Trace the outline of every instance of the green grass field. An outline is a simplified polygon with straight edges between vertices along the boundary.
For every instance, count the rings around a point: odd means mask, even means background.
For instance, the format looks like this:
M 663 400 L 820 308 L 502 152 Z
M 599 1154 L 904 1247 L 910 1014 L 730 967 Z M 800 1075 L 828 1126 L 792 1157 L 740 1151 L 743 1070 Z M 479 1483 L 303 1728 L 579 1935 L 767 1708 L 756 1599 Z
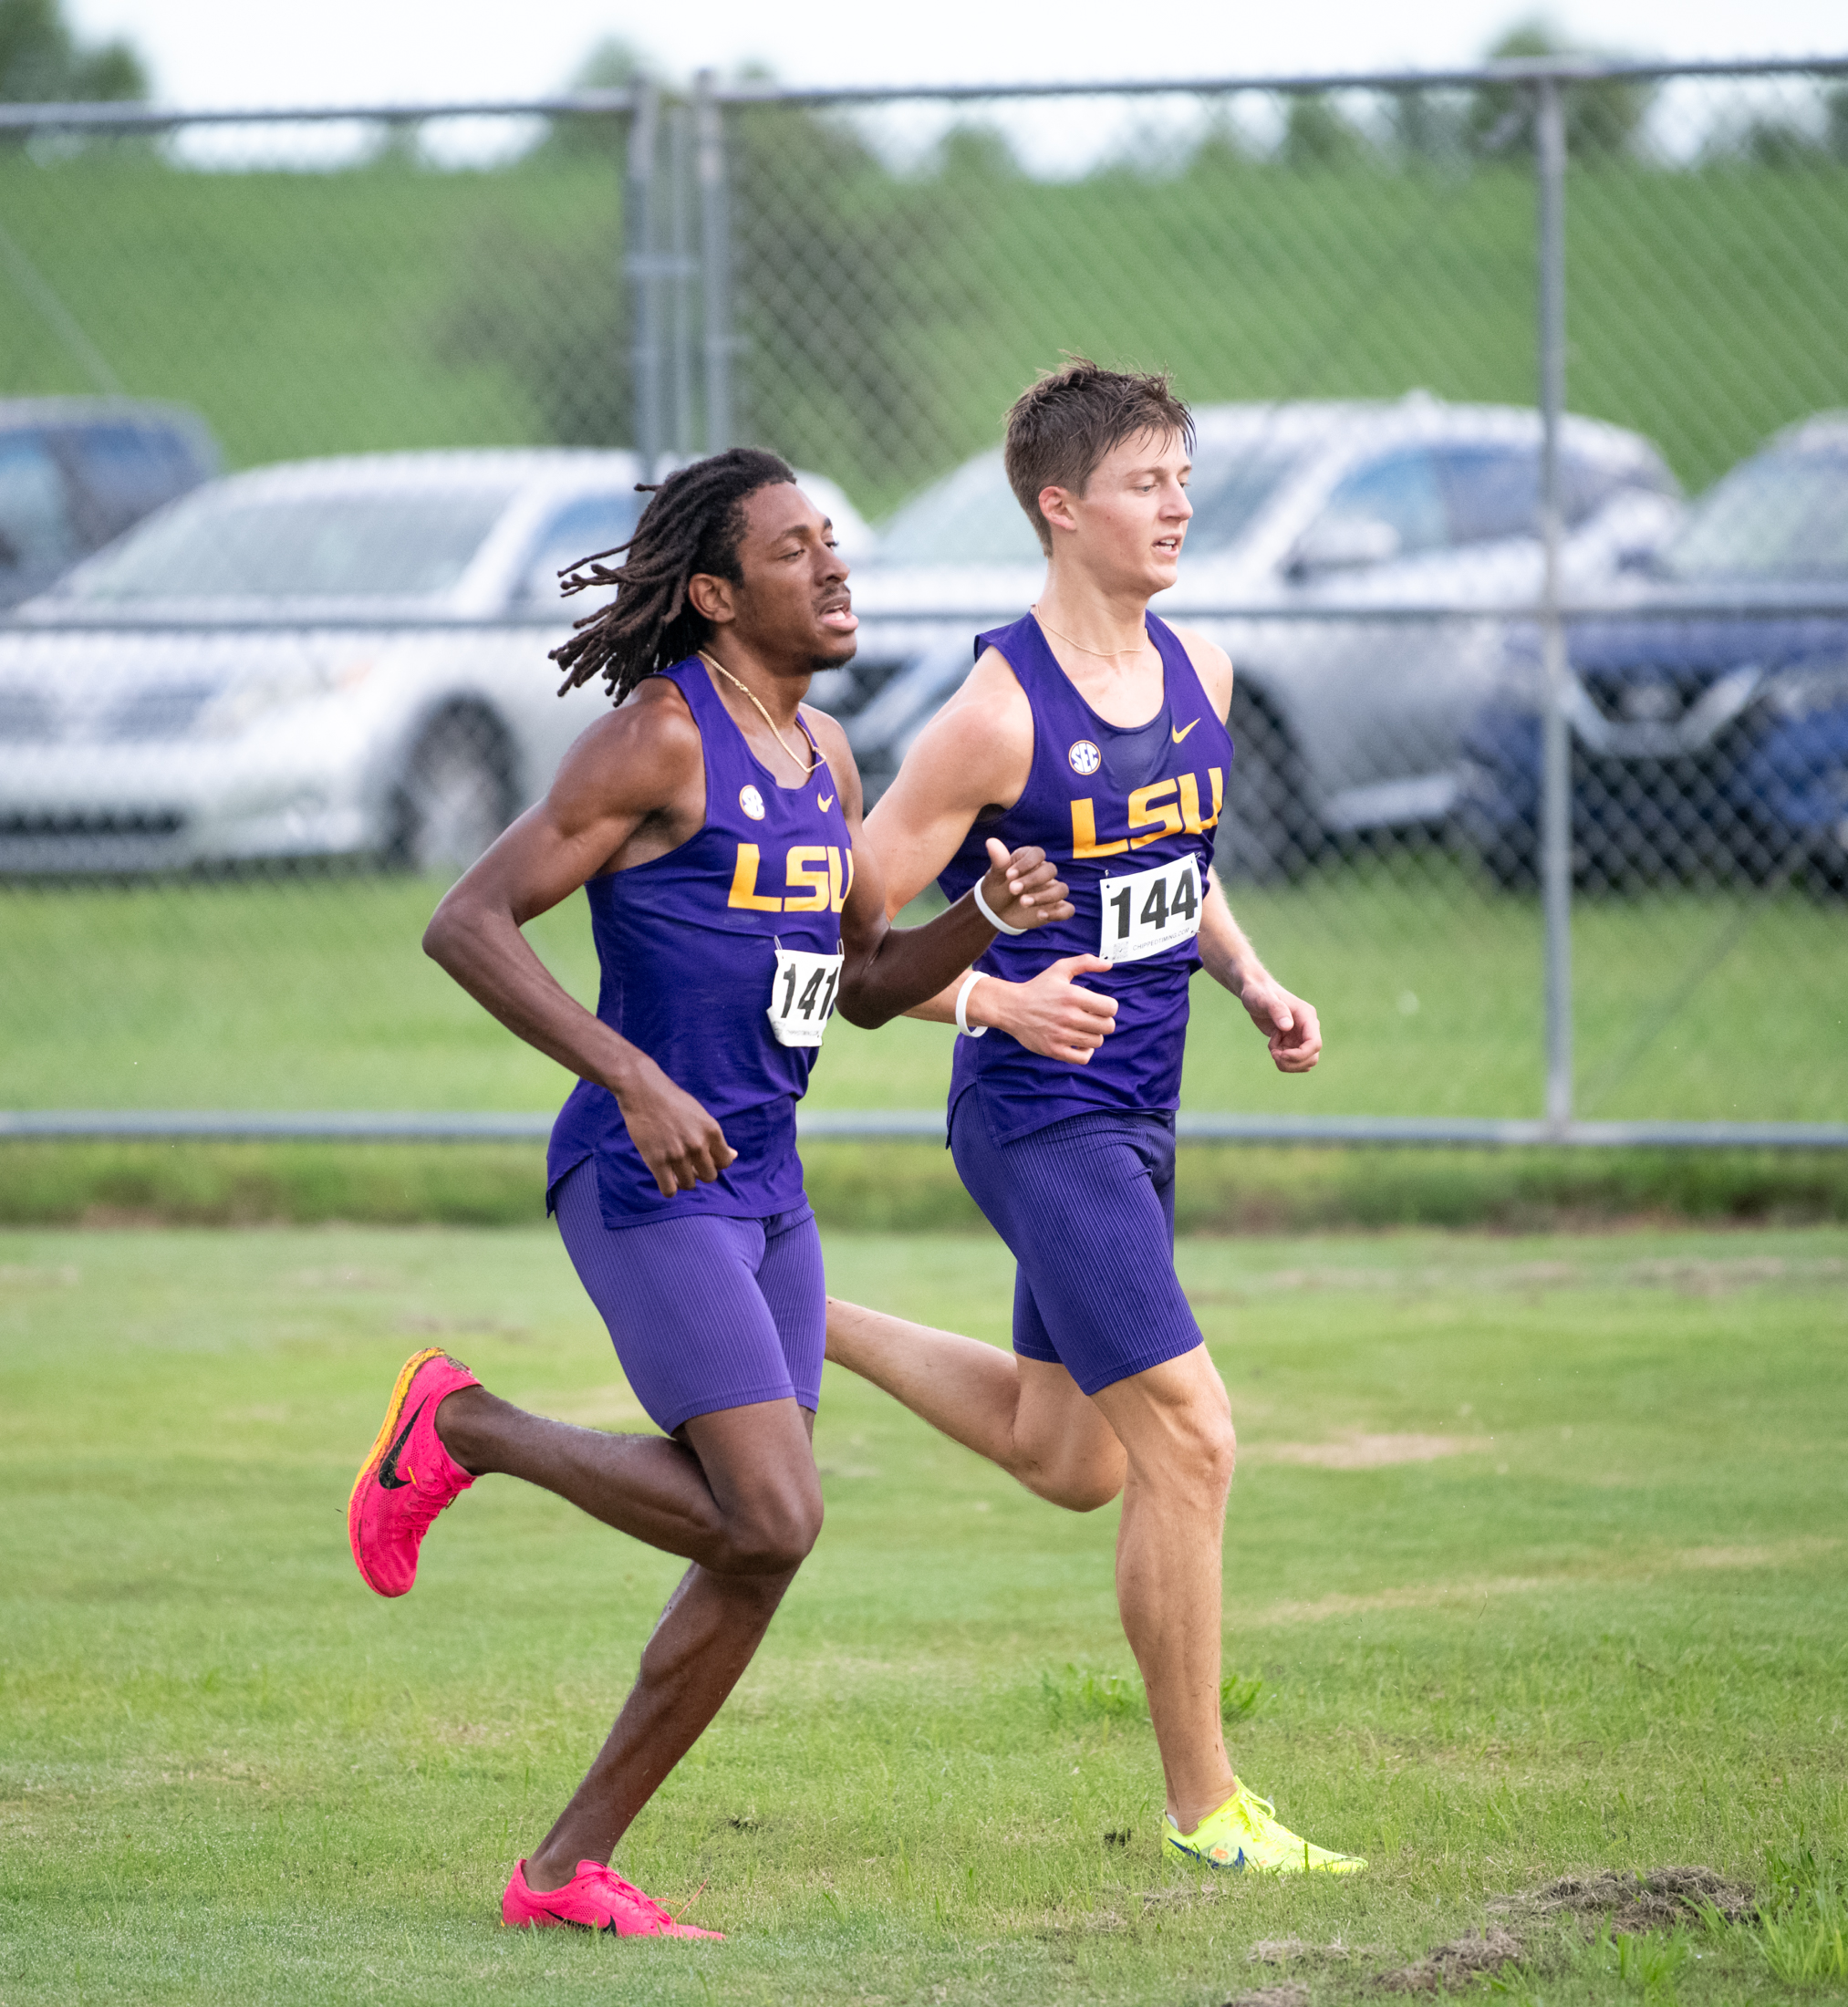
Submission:
M 1827 1935 L 1848 1850 L 1847 1232 L 1182 1243 L 1178 1265 L 1233 1394 L 1243 1449 L 1228 1535 L 1227 1652 L 1238 1765 L 1293 1824 L 1372 1857 L 1360 1880 L 1313 1886 L 1207 1879 L 1158 1855 L 1159 1778 L 1109 1593 L 1114 1509 L 1081 1519 L 1043 1506 L 860 1384 L 831 1373 L 816 1437 L 829 1523 L 740 1693 L 634 1830 L 620 1859 L 638 1881 L 731 1934 L 722 1946 L 514 1937 L 495 1929 L 499 1888 L 601 1737 L 676 1565 L 511 1482 L 484 1482 L 437 1529 L 411 1597 L 377 1603 L 350 1570 L 341 1511 L 393 1368 L 414 1344 L 450 1344 L 510 1397 L 587 1424 L 638 1425 L 600 1332 L 550 1233 L 342 1231 L 0 1234 L 0 1474 L 5 1526 L 0 1633 L 0 2002 L 37 2002 L 963 2001 L 1218 2002 L 1269 1989 L 1264 2007 L 1376 1998 L 1386 1975 L 1489 1920 L 1514 1929 L 1521 1960 L 1495 1981 L 1505 2001 L 1699 2007 L 1843 1998 L 1848 1976 Z M 1490 1907 L 1570 1871 L 1699 1863 L 1755 1888 L 1785 1933 L 1685 1926 L 1614 1940 L 1583 1918 Z M 835 1238 L 830 1278 L 841 1291 L 1000 1338 L 1007 1264 L 991 1241 Z
M 564 1098 L 566 1076 L 489 1020 L 418 948 L 440 886 L 410 879 L 357 876 L 289 882 L 0 891 L 0 1107 L 547 1108 Z M 1533 900 L 1490 896 L 1459 867 L 1409 858 L 1396 869 L 1339 867 L 1294 889 L 1235 890 L 1235 906 L 1274 971 L 1320 1009 L 1328 1043 L 1312 1076 L 1277 1076 L 1237 1004 L 1205 979 L 1195 983 L 1184 1107 L 1269 1113 L 1537 1115 L 1542 1094 L 1539 916 Z M 1848 936 L 1841 909 L 1792 894 L 1761 909 L 1725 897 L 1580 903 L 1575 958 L 1582 1112 L 1599 1117 L 1848 1119 Z M 952 1039 L 942 1028 L 903 1020 L 872 1035 L 836 1022 L 815 1078 L 814 1107 L 885 1108 L 941 1106 Z M 536 947 L 577 994 L 594 1003 L 595 971 L 586 911 L 575 898 L 531 930 Z M 1743 984 L 1771 1015 L 1763 1026 L 1740 1009 Z

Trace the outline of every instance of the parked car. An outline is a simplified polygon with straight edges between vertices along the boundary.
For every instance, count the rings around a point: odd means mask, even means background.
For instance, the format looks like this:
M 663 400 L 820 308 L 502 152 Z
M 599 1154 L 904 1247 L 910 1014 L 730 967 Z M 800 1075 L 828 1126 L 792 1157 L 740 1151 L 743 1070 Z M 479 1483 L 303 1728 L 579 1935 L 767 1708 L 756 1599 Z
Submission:
M 1509 610 L 1531 606 L 1540 587 L 1539 418 L 1530 410 L 1442 402 L 1419 392 L 1393 402 L 1316 402 L 1203 407 L 1189 493 L 1194 505 L 1178 585 L 1155 602 L 1163 617 L 1194 625 L 1229 649 L 1237 670 L 1231 727 L 1239 755 L 1219 837 L 1221 864 L 1260 878 L 1294 868 L 1333 834 L 1442 821 L 1455 805 L 1460 733 L 1494 685 Z M 973 632 L 1016 617 L 1038 594 L 1045 567 L 1033 531 L 1008 485 L 999 451 L 969 461 L 905 506 L 883 532 L 878 557 L 854 580 L 861 643 L 856 663 L 817 684 L 816 698 L 842 714 L 872 794 L 888 779 L 923 724 L 970 671 Z M 1679 493 L 1658 452 L 1638 434 L 1575 416 L 1564 427 L 1565 577 L 1583 589 L 1657 547 L 1680 518 Z
M 149 513 L 216 473 L 221 461 L 215 441 L 199 416 L 182 408 L 121 399 L 44 398 L 0 400 L 0 608 L 43 589 L 81 557 L 109 543 Z
M 625 451 L 412 452 L 304 462 L 231 475 L 194 490 L 93 556 L 0 628 L 0 871 L 126 871 L 262 858 L 371 854 L 418 868 L 464 866 L 548 783 L 561 753 L 606 702 L 599 685 L 557 698 L 558 672 L 546 657 L 587 602 L 560 600 L 558 568 L 627 540 L 640 513 L 638 461 Z M 805 474 L 805 487 L 834 517 L 850 553 L 871 535 L 833 483 Z
M 1617 885 L 1743 875 L 1760 880 L 1803 872 L 1822 887 L 1848 888 L 1848 412 L 1822 415 L 1790 428 L 1715 484 L 1649 568 L 1649 585 L 1637 608 L 1569 629 L 1567 709 L 1573 744 L 1573 868 L 1580 883 Z M 1535 874 L 1541 753 L 1542 682 L 1537 641 L 1530 633 L 1512 649 L 1506 685 L 1485 707 L 1467 735 L 1465 822 L 1491 871 L 1507 884 L 1531 883 Z

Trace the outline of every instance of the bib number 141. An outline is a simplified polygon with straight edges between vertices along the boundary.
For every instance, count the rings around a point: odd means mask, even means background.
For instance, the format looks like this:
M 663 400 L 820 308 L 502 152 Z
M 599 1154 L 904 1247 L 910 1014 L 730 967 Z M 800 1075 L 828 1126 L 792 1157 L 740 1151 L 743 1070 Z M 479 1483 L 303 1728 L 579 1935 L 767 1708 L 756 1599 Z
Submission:
M 773 1035 L 783 1046 L 819 1047 L 836 1002 L 844 955 L 785 950 L 778 943 L 768 1016 Z
M 1099 955 L 1109 962 L 1121 962 L 1145 959 L 1197 937 L 1204 888 L 1197 860 L 1190 858 L 1117 878 L 1106 876 L 1101 880 L 1102 913 Z

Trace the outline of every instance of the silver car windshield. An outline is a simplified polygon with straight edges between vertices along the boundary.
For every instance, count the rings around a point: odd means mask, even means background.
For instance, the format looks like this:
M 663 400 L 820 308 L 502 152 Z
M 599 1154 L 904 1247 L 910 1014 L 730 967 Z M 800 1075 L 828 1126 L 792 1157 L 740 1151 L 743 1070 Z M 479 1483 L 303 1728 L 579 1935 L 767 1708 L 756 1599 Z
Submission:
M 1186 534 L 1184 551 L 1196 554 L 1222 552 L 1239 542 L 1273 494 L 1298 464 L 1297 455 L 1271 451 L 1217 452 L 1204 442 L 1198 451 L 1188 491 L 1195 511 Z
M 877 562 L 895 566 L 1027 565 L 1043 558 L 1034 533 L 1014 496 L 999 456 L 988 456 L 958 469 L 900 509 L 882 536 Z M 1185 539 L 1189 552 L 1218 552 L 1236 543 L 1295 464 L 1294 455 L 1272 452 L 1230 451 L 1201 445 L 1190 477 L 1189 491 L 1195 512 Z
M 1019 565 L 1036 563 L 1042 556 L 1034 531 L 1013 495 L 999 455 L 990 455 L 959 468 L 901 507 L 881 536 L 877 562 L 896 566 Z
M 1732 471 L 1698 504 L 1660 562 L 1667 576 L 1683 580 L 1722 579 L 1797 580 L 1848 577 L 1848 451 L 1807 451 L 1767 453 Z
M 85 603 L 111 604 L 147 598 L 192 598 L 425 597 L 444 592 L 459 580 L 510 500 L 507 489 L 273 496 L 242 494 L 234 490 L 198 494 L 152 519 L 77 572 L 59 590 L 59 597 Z

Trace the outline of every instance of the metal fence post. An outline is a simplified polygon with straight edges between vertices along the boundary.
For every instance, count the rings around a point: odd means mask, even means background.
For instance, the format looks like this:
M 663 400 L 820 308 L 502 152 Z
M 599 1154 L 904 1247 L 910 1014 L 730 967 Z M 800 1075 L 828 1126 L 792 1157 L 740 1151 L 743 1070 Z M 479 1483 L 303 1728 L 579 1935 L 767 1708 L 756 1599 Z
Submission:
M 731 328 L 731 246 L 722 109 L 715 98 L 716 78 L 711 69 L 701 69 L 695 78 L 698 163 L 701 204 L 702 298 L 705 377 L 705 447 L 708 453 L 724 451 L 732 442 L 733 404 L 732 373 L 733 347 Z
M 629 286 L 636 448 L 647 478 L 653 480 L 665 448 L 662 338 L 659 262 L 655 255 L 653 186 L 659 106 L 658 88 L 646 78 L 638 83 L 629 137 L 628 186 L 625 206 L 626 270 Z
M 1568 667 L 1560 569 L 1562 517 L 1560 474 L 1560 437 L 1565 394 L 1564 243 L 1563 225 L 1565 142 L 1562 94 L 1558 81 L 1548 77 L 1537 84 L 1536 149 L 1538 214 L 1538 386 L 1542 428 L 1541 511 L 1543 547 L 1542 618 L 1544 692 L 1540 856 L 1544 920 L 1546 1083 L 1545 1107 L 1548 1127 L 1562 1131 L 1572 1119 L 1573 1098 L 1572 950 L 1572 820 L 1571 741 L 1566 712 Z
M 671 449 L 677 458 L 689 458 L 694 453 L 692 284 L 699 268 L 690 255 L 690 111 L 684 103 L 675 102 L 667 116 L 670 236 L 667 263 L 670 268 L 671 312 L 670 391 L 669 407 L 671 416 Z

